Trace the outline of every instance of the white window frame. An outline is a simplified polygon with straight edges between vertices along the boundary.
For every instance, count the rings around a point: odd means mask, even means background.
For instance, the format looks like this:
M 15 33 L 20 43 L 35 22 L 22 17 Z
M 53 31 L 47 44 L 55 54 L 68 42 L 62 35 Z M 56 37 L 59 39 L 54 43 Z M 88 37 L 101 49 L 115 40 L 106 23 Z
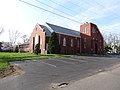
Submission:
M 87 28 L 85 26 L 83 29 L 83 33 L 87 33 Z
M 66 46 L 66 38 L 63 38 L 63 46 Z
M 71 39 L 71 47 L 73 47 L 73 39 Z
M 92 27 L 92 33 L 95 33 L 95 27 Z
M 85 44 L 87 40 L 85 37 L 84 40 Z
M 84 48 L 86 48 L 86 43 L 84 43 Z

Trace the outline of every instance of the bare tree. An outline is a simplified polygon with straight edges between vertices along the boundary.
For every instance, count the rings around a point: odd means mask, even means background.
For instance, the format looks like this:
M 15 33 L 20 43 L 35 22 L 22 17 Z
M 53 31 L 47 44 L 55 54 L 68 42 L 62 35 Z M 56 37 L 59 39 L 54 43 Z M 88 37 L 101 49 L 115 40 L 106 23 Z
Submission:
M 27 35 L 23 35 L 22 37 L 23 41 L 23 43 L 28 43 L 29 41 L 29 39 Z
M 0 27 L 0 35 L 4 32 L 4 28 Z
M 10 45 L 13 46 L 15 45 L 16 41 L 20 34 L 16 29 L 16 31 L 10 30 L 9 29 L 9 33 Z
M 118 52 L 117 51 L 117 47 L 119 47 L 120 45 L 120 35 L 118 34 L 113 33 L 110 33 L 102 35 L 104 36 L 104 39 L 108 46 L 112 48 L 114 53 Z

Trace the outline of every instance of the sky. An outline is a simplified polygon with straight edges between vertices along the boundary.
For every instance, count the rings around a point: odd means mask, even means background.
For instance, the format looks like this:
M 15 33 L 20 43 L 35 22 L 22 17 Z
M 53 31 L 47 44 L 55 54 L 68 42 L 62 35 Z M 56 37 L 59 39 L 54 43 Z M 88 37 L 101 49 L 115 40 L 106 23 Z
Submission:
M 119 12 L 120 6 L 120 0 L 22 0 L 24 1 L 32 4 L 36 6 L 41 7 L 39 8 L 37 8 L 24 3 L 19 0 L 0 0 L 0 27 L 3 27 L 4 29 L 4 33 L 0 35 L 0 41 L 10 42 L 9 41 L 9 30 L 13 30 L 14 31 L 16 30 L 20 32 L 20 36 L 18 40 L 16 41 L 21 42 L 22 42 L 21 36 L 26 35 L 30 36 L 34 28 L 37 23 L 44 25 L 45 23 L 46 22 L 57 25 L 72 29 L 79 31 L 80 27 L 80 25 L 85 23 L 86 22 L 91 22 L 97 25 L 99 29 L 102 33 L 111 33 L 120 34 L 120 10 Z M 40 8 L 42 8 L 50 11 L 63 16 L 69 18 L 69 19 L 64 18 L 53 14 L 49 12 L 45 11 L 41 9 Z M 75 21 L 68 20 L 71 19 Z M 76 21 L 78 22 L 73 22 Z

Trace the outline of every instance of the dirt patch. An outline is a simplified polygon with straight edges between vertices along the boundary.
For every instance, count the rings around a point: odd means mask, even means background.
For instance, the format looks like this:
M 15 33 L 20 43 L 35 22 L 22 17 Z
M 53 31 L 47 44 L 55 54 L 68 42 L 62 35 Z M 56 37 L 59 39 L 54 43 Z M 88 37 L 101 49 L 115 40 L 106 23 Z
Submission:
M 9 69 L 4 69 L 0 70 L 0 79 L 3 78 L 7 77 L 8 76 L 14 76 L 22 74 L 23 72 L 20 67 L 19 67 L 15 65 L 11 65 Z

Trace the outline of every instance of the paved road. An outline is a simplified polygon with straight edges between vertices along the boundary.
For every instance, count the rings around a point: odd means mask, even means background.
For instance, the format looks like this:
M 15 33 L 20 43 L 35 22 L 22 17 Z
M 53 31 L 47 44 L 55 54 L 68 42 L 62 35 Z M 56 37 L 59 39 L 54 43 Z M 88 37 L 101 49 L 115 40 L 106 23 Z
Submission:
M 93 57 L 77 56 L 72 58 L 68 58 L 50 59 L 38 60 L 37 62 L 36 60 L 30 61 L 25 61 L 21 62 L 17 61 L 16 62 L 12 62 L 12 64 L 16 64 L 16 65 L 20 66 L 25 73 L 19 76 L 14 77 L 10 77 L 6 78 L 0 80 L 0 90 L 48 90 L 53 89 L 50 87 L 55 85 L 53 84 L 60 83 L 64 83 L 62 82 L 68 83 L 72 83 L 77 80 L 82 79 L 89 76 L 97 73 L 103 71 L 112 66 L 120 63 L 120 58 L 115 58 L 97 57 Z
M 89 77 L 87 77 L 81 80 L 79 80 L 75 82 L 70 85 L 67 86 L 63 88 L 59 88 L 56 90 L 120 90 L 120 64 L 118 65 L 116 66 L 118 67 L 115 67 L 111 70 L 99 73 Z

